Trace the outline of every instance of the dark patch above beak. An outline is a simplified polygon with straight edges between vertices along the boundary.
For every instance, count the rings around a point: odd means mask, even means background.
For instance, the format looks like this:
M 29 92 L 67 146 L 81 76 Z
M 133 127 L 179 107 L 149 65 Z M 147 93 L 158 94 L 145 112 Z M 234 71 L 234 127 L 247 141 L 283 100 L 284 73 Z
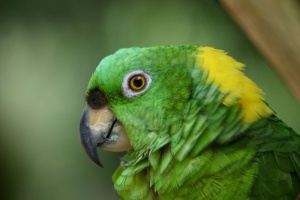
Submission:
M 126 151 L 132 148 L 129 142 L 128 137 L 123 127 L 117 120 L 111 110 L 109 110 L 107 106 L 100 108 L 102 109 L 94 110 L 90 108 L 91 107 L 86 106 L 83 112 L 80 122 L 80 134 L 81 142 L 86 152 L 90 159 L 98 165 L 98 166 L 103 167 L 103 166 L 98 157 L 97 146 L 105 150 L 110 151 Z

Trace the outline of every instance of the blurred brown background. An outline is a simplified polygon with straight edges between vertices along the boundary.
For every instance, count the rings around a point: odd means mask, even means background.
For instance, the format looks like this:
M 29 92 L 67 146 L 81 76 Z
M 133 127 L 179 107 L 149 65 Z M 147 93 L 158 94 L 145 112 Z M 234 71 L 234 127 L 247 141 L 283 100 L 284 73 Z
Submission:
M 1 0 L 0 5 L 0 106 L 1 111 L 0 159 L 1 199 L 39 200 L 68 199 L 118 199 L 113 189 L 111 177 L 118 164 L 122 154 L 98 151 L 105 168 L 100 169 L 88 159 L 80 144 L 78 129 L 81 112 L 85 104 L 84 100 L 85 92 L 89 78 L 102 58 L 122 47 L 139 46 L 194 44 L 213 46 L 225 50 L 233 57 L 247 65 L 245 72 L 252 79 L 265 91 L 267 101 L 277 112 L 281 118 L 300 133 L 300 106 L 280 77 L 256 49 L 246 36 L 230 17 L 218 1 L 206 0 L 181 1 L 177 0 L 155 1 L 120 1 L 115 0 L 109 1 L 90 0 L 84 1 L 58 0 L 26 0 Z

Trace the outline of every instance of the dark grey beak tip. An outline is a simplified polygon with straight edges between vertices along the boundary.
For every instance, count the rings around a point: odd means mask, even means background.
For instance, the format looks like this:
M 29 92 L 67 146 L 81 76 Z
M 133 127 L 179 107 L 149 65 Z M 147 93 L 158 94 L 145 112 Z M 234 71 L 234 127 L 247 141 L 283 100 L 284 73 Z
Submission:
M 99 166 L 103 168 L 103 166 L 99 159 L 97 151 L 97 143 L 92 140 L 91 136 L 91 132 L 90 128 L 87 123 L 88 121 L 87 117 L 88 117 L 87 113 L 88 111 L 86 108 L 83 112 L 80 122 L 80 136 L 81 142 L 83 146 L 85 151 L 91 160 Z

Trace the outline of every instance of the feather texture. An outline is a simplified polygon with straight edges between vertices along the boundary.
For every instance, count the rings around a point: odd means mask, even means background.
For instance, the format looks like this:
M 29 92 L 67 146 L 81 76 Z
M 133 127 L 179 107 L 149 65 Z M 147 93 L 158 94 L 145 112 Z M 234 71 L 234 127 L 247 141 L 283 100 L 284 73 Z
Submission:
M 101 61 L 89 83 L 88 90 L 99 89 L 104 93 L 108 100 L 108 105 L 125 128 L 133 148 L 122 160 L 122 164 L 113 175 L 114 186 L 121 198 L 133 200 L 144 199 L 158 199 L 162 200 L 175 199 L 221 199 L 295 199 L 300 189 L 300 136 L 276 117 L 268 105 L 264 102 L 262 90 L 241 72 L 244 66 L 229 56 L 225 52 L 208 47 L 190 46 L 162 46 L 160 47 L 122 49 Z M 122 92 L 123 76 L 135 70 L 141 70 L 152 78 L 152 82 L 146 92 L 133 98 L 124 97 Z

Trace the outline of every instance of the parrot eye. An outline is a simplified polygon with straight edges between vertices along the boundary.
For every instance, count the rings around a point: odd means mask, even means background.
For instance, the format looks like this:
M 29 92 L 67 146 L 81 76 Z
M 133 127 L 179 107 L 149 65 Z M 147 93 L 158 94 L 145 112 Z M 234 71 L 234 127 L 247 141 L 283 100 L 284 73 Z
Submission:
M 131 77 L 129 81 L 129 85 L 130 89 L 134 90 L 135 91 L 141 91 L 143 88 L 144 90 L 144 88 L 146 84 L 146 79 L 143 75 L 139 74 L 137 75 L 135 75 Z
M 146 73 L 142 71 L 139 70 L 128 73 L 125 77 L 124 77 L 122 85 L 123 91 L 124 96 L 130 98 L 138 95 L 146 91 L 146 90 L 149 86 L 152 80 L 150 76 Z

